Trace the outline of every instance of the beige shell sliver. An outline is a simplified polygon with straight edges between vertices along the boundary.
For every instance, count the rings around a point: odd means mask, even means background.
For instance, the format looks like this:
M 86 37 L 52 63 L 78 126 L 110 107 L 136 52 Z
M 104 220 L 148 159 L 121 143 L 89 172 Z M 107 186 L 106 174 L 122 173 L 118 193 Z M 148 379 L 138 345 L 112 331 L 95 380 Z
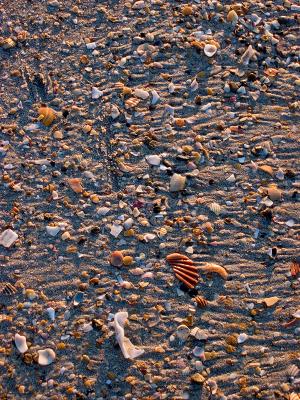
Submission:
M 289 399 L 290 400 L 300 400 L 300 396 L 296 393 L 294 392 L 290 394 Z
M 212 263 L 205 263 L 205 264 L 198 267 L 199 269 L 199 270 L 210 273 L 216 273 L 220 275 L 223 279 L 227 279 L 228 275 L 228 273 L 225 268 L 219 265 Z

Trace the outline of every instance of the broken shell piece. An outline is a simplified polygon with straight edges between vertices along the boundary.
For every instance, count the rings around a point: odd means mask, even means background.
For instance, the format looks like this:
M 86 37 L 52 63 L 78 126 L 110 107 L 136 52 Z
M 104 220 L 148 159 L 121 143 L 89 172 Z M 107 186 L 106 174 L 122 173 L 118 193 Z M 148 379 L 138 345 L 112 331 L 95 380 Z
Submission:
M 246 341 L 249 337 L 247 334 L 243 333 L 242 332 L 239 336 L 238 334 L 237 341 L 239 344 L 240 344 Z
M 48 234 L 54 237 L 60 232 L 61 228 L 58 226 L 46 226 L 46 230 Z
M 148 164 L 155 166 L 159 166 L 161 161 L 161 158 L 157 155 L 149 155 L 145 157 L 147 162 L 148 162 Z
M 125 101 L 125 107 L 126 109 L 130 108 L 134 108 L 135 107 L 139 104 L 140 100 L 137 98 L 132 97 L 130 98 L 129 99 Z
M 206 264 L 198 268 L 205 272 L 212 273 L 216 273 L 220 275 L 223 279 L 227 279 L 228 275 L 228 273 L 225 268 L 219 265 L 212 263 L 206 263 Z
M 15 344 L 17 348 L 20 353 L 25 353 L 28 349 L 27 343 L 26 341 L 26 337 L 18 334 L 17 332 L 15 335 Z
M 175 333 L 178 338 L 182 341 L 185 341 L 188 337 L 190 333 L 190 329 L 185 325 L 179 325 Z
M 92 96 L 91 94 L 92 99 L 96 99 L 100 98 L 103 94 L 103 91 L 101 91 L 97 88 L 96 87 L 92 87 Z
M 181 191 L 185 188 L 186 178 L 186 177 L 176 173 L 172 175 L 170 182 L 170 191 L 172 192 L 176 192 Z
M 265 298 L 261 300 L 258 300 L 258 303 L 262 303 L 267 307 L 271 307 L 277 303 L 280 299 L 278 297 L 274 296 L 272 297 Z
M 242 64 L 247 65 L 249 64 L 250 60 L 255 59 L 257 51 L 250 45 L 249 45 L 245 52 L 243 54 L 241 58 L 241 60 Z
M 160 98 L 158 94 L 155 90 L 153 90 L 151 91 L 152 97 L 151 104 L 154 105 L 160 100 Z
M 83 292 L 80 292 L 76 293 L 76 294 L 73 299 L 73 302 L 74 306 L 78 306 L 83 300 L 84 296 L 84 293 Z
M 79 178 L 69 178 L 68 181 L 68 183 L 71 189 L 76 193 L 78 193 L 78 194 L 83 192 L 83 188 L 81 183 L 81 179 Z
M 198 340 L 207 340 L 208 338 L 207 334 L 200 329 L 201 328 L 196 327 L 191 330 L 190 335 L 194 337 Z
M 134 95 L 139 98 L 144 100 L 148 98 L 149 97 L 149 93 L 146 91 L 142 89 L 138 88 L 136 88 L 134 92 Z
M 217 47 L 214 45 L 210 44 L 206 44 L 204 47 L 204 52 L 207 57 L 213 57 L 217 51 Z
M 39 115 L 38 120 L 42 122 L 45 126 L 50 126 L 56 117 L 56 115 L 53 109 L 48 107 L 40 107 L 38 111 Z
M 122 265 L 123 263 L 123 255 L 121 251 L 115 251 L 111 254 L 110 259 L 111 266 L 112 265 L 118 267 Z
M 292 392 L 289 397 L 289 400 L 300 400 L 300 397 L 297 393 L 293 392 Z
M 120 114 L 120 112 L 117 106 L 113 104 L 111 107 L 111 111 L 110 116 L 114 119 L 116 119 Z
M 292 315 L 294 318 L 299 319 L 300 319 L 300 309 L 298 310 L 293 314 Z
M 53 363 L 56 357 L 56 356 L 55 352 L 51 349 L 49 348 L 47 348 L 43 350 L 38 350 L 38 364 L 44 366 L 51 365 L 49 364 Z
M 273 201 L 277 201 L 281 200 L 282 195 L 282 191 L 276 187 L 274 186 L 270 187 L 269 187 L 267 191 L 268 193 L 268 197 Z
M 5 247 L 8 248 L 17 240 L 18 236 L 13 230 L 9 229 L 6 229 L 0 236 L 0 244 Z
M 299 263 L 297 258 L 296 260 L 292 262 L 290 269 L 291 275 L 292 277 L 296 277 L 300 272 L 300 261 Z
M 222 210 L 221 206 L 217 203 L 214 202 L 210 204 L 209 207 L 209 208 L 214 214 L 219 215 L 221 214 Z
M 137 348 L 131 343 L 131 341 L 125 336 L 124 327 L 125 323 L 128 318 L 128 313 L 126 312 L 117 312 L 114 317 L 114 327 L 115 329 L 116 339 L 120 347 L 124 357 L 128 360 L 128 358 L 133 359 L 143 354 L 145 350 Z

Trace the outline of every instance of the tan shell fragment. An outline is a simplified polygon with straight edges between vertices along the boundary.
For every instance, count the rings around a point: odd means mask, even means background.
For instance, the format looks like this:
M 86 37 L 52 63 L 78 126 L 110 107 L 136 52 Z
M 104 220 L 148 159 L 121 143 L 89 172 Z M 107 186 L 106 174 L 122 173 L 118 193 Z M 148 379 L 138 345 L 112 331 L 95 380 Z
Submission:
M 206 264 L 200 267 L 199 267 L 202 271 L 210 273 L 216 273 L 220 275 L 223 279 L 227 279 L 228 275 L 228 273 L 225 268 L 219 265 L 212 263 L 206 263 Z
M 297 393 L 293 392 L 292 392 L 289 397 L 289 400 L 300 400 L 300 397 Z
M 83 188 L 81 183 L 81 179 L 79 178 L 69 178 L 68 181 L 70 187 L 75 193 L 79 193 L 78 194 L 83 192 Z
M 230 10 L 227 15 L 227 20 L 228 22 L 232 22 L 234 23 L 238 21 L 238 15 L 235 10 Z
M 125 101 L 125 107 L 126 109 L 130 108 L 134 108 L 135 107 L 139 104 L 140 100 L 134 97 L 133 97 L 129 98 L 129 99 Z

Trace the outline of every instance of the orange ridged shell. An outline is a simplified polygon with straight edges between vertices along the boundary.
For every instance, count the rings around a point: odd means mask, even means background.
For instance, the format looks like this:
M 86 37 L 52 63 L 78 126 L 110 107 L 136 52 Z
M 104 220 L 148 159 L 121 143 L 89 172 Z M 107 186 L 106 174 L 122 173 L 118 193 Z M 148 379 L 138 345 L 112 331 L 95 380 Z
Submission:
M 50 126 L 56 117 L 55 111 L 52 108 L 48 107 L 40 107 L 38 111 L 39 115 L 39 117 L 38 119 L 46 126 Z
M 175 274 L 176 278 L 186 285 L 188 288 L 193 289 L 197 284 L 199 280 L 199 276 L 197 268 L 192 260 L 188 257 L 179 253 L 170 253 L 166 258 L 167 262 L 171 265 Z
M 296 277 L 300 272 L 300 263 L 296 260 L 294 261 L 293 261 L 290 267 L 291 276 L 294 277 Z
M 208 302 L 204 297 L 200 296 L 196 296 L 193 300 L 195 301 L 200 308 L 205 308 L 208 304 Z

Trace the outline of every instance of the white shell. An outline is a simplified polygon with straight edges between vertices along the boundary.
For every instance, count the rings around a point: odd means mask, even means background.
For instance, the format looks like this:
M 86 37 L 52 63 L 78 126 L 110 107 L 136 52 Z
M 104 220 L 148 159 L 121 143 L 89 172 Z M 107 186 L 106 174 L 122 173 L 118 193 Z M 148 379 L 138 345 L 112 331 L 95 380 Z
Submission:
M 61 229 L 60 228 L 59 226 L 46 226 L 46 230 L 48 234 L 54 237 L 59 233 Z
M 155 90 L 153 90 L 151 91 L 152 97 L 152 99 L 151 104 L 154 105 L 160 100 L 160 98 L 158 94 Z
M 15 344 L 17 348 L 20 353 L 25 353 L 28 349 L 28 347 L 26 341 L 26 337 L 18 334 L 15 334 Z
M 48 307 L 50 308 L 47 308 L 47 312 L 49 317 L 51 321 L 54 321 L 55 319 L 55 311 L 52 307 Z
M 251 59 L 255 58 L 257 53 L 250 44 L 248 47 L 241 57 L 241 61 L 244 65 L 248 65 Z
M 191 90 L 192 92 L 197 90 L 199 87 L 199 85 L 196 79 L 194 79 L 191 84 Z
M 185 325 L 179 325 L 175 333 L 178 338 L 183 341 L 185 341 L 188 337 L 190 334 L 190 329 Z
M 217 51 L 217 47 L 215 45 L 207 44 L 206 44 L 204 48 L 204 52 L 207 57 L 213 57 Z
M 195 357 L 199 357 L 203 356 L 204 352 L 204 349 L 202 347 L 196 346 L 193 350 L 192 352 Z
M 6 229 L 0 236 L 0 244 L 5 247 L 8 248 L 17 240 L 18 236 L 15 232 L 10 229 Z
M 300 319 L 300 309 L 298 310 L 293 314 L 291 315 L 295 318 Z
M 170 182 L 170 190 L 171 192 L 175 192 L 183 190 L 185 186 L 186 181 L 186 177 L 176 173 L 172 175 Z
M 110 114 L 113 119 L 116 119 L 120 114 L 120 112 L 117 106 L 116 105 L 112 105 L 111 110 L 111 114 Z
M 146 161 L 151 165 L 156 166 L 160 165 L 161 159 L 158 155 L 148 155 L 150 156 L 146 156 Z
M 210 204 L 209 207 L 211 211 L 217 215 L 219 215 L 222 211 L 222 210 L 221 206 L 217 203 L 214 202 Z
M 46 366 L 50 364 L 55 360 L 56 356 L 55 352 L 51 349 L 49 348 L 47 348 L 43 350 L 38 350 L 38 364 L 44 366 Z
M 124 357 L 127 359 L 129 358 L 133 359 L 143 354 L 145 350 L 136 348 L 131 342 L 125 335 L 124 328 L 125 323 L 128 318 L 128 313 L 126 312 L 117 312 L 114 317 L 114 325 L 116 337 L 116 339 L 120 347 Z
M 98 89 L 99 88 L 93 87 L 92 88 L 92 99 L 97 99 L 103 95 L 103 92 Z
M 198 340 L 206 340 L 208 339 L 208 335 L 199 328 L 197 327 L 196 327 L 191 330 L 190 334 Z
M 113 224 L 110 231 L 111 235 L 115 237 L 116 238 L 118 237 L 121 232 L 122 232 L 123 228 L 121 225 Z
M 139 98 L 144 100 L 148 98 L 149 97 L 149 93 L 146 91 L 142 89 L 138 88 L 136 88 L 134 92 L 134 95 Z
M 247 334 L 243 333 L 241 333 L 237 338 L 237 342 L 240 344 L 246 341 L 249 337 Z

